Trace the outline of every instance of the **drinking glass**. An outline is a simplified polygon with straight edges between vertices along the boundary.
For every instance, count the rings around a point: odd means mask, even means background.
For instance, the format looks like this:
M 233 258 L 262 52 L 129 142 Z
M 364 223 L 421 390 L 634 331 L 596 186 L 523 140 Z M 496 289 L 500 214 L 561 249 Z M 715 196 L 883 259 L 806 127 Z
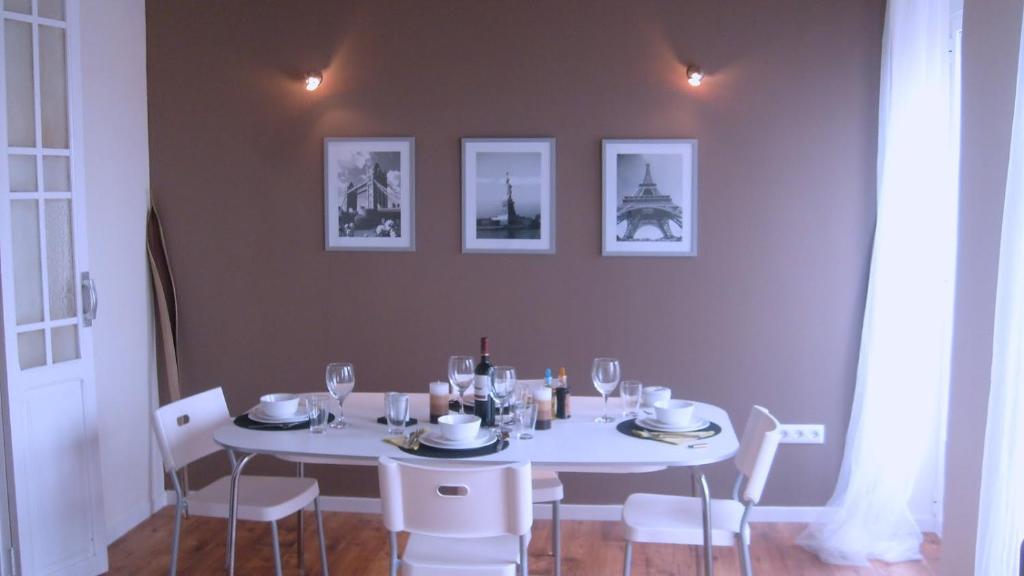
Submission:
M 325 373 L 325 378 L 328 392 L 337 401 L 339 410 L 338 418 L 334 422 L 330 424 L 330 428 L 345 428 L 347 425 L 344 418 L 343 409 L 343 402 L 352 391 L 355 384 L 354 369 L 352 364 L 335 362 L 327 365 Z
M 388 392 L 385 397 L 386 407 L 386 418 L 388 426 L 388 434 L 404 434 L 405 427 L 409 414 L 409 397 L 406 393 Z
M 622 403 L 623 417 L 628 418 L 633 418 L 638 416 L 640 403 L 643 387 L 642 383 L 638 381 L 628 380 L 622 382 L 619 390 Z
M 592 374 L 592 379 L 595 387 L 602 396 L 604 401 L 604 406 L 602 415 L 596 418 L 594 422 L 606 423 L 613 422 L 615 419 L 607 414 L 608 396 L 614 392 L 620 380 L 620 365 L 618 359 L 608 358 L 596 358 L 593 363 Z
M 315 395 L 307 398 L 306 403 L 310 432 L 316 434 L 321 434 L 325 432 L 329 416 L 329 411 L 323 399 Z
M 517 438 L 524 440 L 533 439 L 532 432 L 535 426 L 537 417 L 537 404 L 531 401 L 520 404 L 517 410 L 518 418 L 518 431 Z
M 515 368 L 510 366 L 496 366 L 491 373 L 491 394 L 495 401 L 497 413 L 499 430 L 504 430 L 504 415 L 502 411 L 506 401 L 515 391 L 517 378 Z
M 474 357 L 463 355 L 450 356 L 449 363 L 449 380 L 453 387 L 457 388 L 460 412 L 465 413 L 465 409 L 463 398 L 466 391 L 473 382 L 475 375 Z
M 533 388 L 529 383 L 521 381 L 517 383 L 512 402 L 514 406 L 522 406 L 533 402 Z

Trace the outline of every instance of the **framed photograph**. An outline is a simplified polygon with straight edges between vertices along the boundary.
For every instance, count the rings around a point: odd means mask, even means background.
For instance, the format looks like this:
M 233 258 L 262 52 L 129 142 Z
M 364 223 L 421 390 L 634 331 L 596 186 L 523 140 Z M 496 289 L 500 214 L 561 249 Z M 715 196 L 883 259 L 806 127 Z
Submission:
M 325 249 L 330 250 L 352 250 L 413 251 L 415 246 L 414 205 L 414 138 L 326 138 L 324 148 L 325 208 Z
M 551 138 L 532 138 L 528 139 L 463 139 L 463 253 L 493 252 L 512 253 L 542 253 L 551 254 L 555 252 L 555 140 Z
M 662 140 L 603 140 L 603 203 L 602 246 L 604 255 L 673 256 L 695 256 L 697 252 L 697 141 L 684 139 Z

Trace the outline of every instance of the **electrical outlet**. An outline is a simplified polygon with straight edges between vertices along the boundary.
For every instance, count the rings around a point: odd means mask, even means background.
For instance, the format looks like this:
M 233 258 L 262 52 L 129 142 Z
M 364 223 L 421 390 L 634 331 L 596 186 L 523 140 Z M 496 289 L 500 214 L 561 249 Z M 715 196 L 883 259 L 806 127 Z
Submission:
M 825 444 L 825 426 L 820 424 L 786 424 L 780 426 L 780 432 L 782 437 L 780 443 L 797 444 Z

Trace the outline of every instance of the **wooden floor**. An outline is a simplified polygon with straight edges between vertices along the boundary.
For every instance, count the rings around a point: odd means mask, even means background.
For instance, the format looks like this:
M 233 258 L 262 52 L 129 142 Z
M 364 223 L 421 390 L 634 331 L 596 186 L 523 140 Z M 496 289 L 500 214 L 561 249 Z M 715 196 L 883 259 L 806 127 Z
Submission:
M 926 561 L 892 565 L 878 564 L 863 568 L 836 567 L 824 564 L 793 542 L 804 526 L 798 524 L 753 524 L 752 559 L 756 576 L 834 575 L 839 576 L 870 575 L 912 576 L 938 574 L 939 542 L 929 534 L 924 547 Z M 387 536 L 377 515 L 325 513 L 329 568 L 333 575 L 386 575 L 387 555 Z M 563 521 L 563 574 L 567 576 L 621 575 L 624 550 L 622 526 L 617 522 Z M 173 526 L 173 508 L 166 508 L 112 544 L 109 550 L 110 574 L 141 576 L 166 574 L 169 566 L 170 543 Z M 178 574 L 223 574 L 226 522 L 218 519 L 192 518 L 184 521 Z M 633 575 L 654 575 L 700 574 L 699 547 L 643 544 L 634 546 Z M 236 574 L 248 576 L 274 573 L 269 525 L 262 523 L 240 523 Z M 552 558 L 548 556 L 551 522 L 537 519 L 530 548 L 531 574 L 552 574 Z M 282 554 L 286 574 L 298 574 L 295 541 L 295 522 L 293 518 L 281 524 Z M 314 518 L 309 513 L 306 523 L 306 574 L 319 575 Z M 738 559 L 733 548 L 715 547 L 715 575 L 738 575 Z

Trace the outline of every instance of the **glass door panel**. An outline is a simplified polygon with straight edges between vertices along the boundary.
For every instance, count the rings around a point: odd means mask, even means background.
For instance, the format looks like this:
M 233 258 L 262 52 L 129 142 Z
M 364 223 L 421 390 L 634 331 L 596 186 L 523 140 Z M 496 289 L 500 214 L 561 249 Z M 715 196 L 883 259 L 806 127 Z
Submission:
M 69 147 L 69 135 L 65 29 L 50 26 L 38 25 L 39 41 L 40 90 L 42 141 L 43 147 L 65 149 Z
M 77 359 L 79 358 L 78 327 L 76 323 L 71 325 L 58 327 L 53 329 L 51 334 L 53 363 L 58 363 Z
M 39 220 L 38 215 L 38 200 L 16 200 L 11 202 L 12 240 L 16 309 L 16 320 L 18 325 L 41 322 L 44 320 L 42 292 L 42 281 Z
M 38 189 L 36 160 L 36 156 L 24 155 L 11 155 L 8 157 L 9 165 L 10 192 L 36 192 Z
M 4 4 L 4 8 L 9 11 L 25 14 L 31 14 L 31 0 L 5 0 Z
M 71 200 L 45 200 L 45 218 L 48 282 L 50 320 L 57 320 L 75 317 L 77 313 L 72 228 Z
M 38 16 L 56 20 L 65 20 L 65 7 L 64 0 L 37 0 L 37 4 Z
M 68 157 L 64 156 L 43 156 L 43 181 L 44 191 L 49 192 L 70 192 L 70 162 Z
M 5 20 L 4 25 L 5 31 L 5 76 L 7 92 L 7 128 L 8 146 L 17 147 L 35 147 L 34 96 L 34 89 L 32 25 L 26 22 Z
M 18 334 L 18 343 L 19 365 L 22 370 L 44 366 L 46 362 L 45 339 L 43 330 L 35 330 Z

